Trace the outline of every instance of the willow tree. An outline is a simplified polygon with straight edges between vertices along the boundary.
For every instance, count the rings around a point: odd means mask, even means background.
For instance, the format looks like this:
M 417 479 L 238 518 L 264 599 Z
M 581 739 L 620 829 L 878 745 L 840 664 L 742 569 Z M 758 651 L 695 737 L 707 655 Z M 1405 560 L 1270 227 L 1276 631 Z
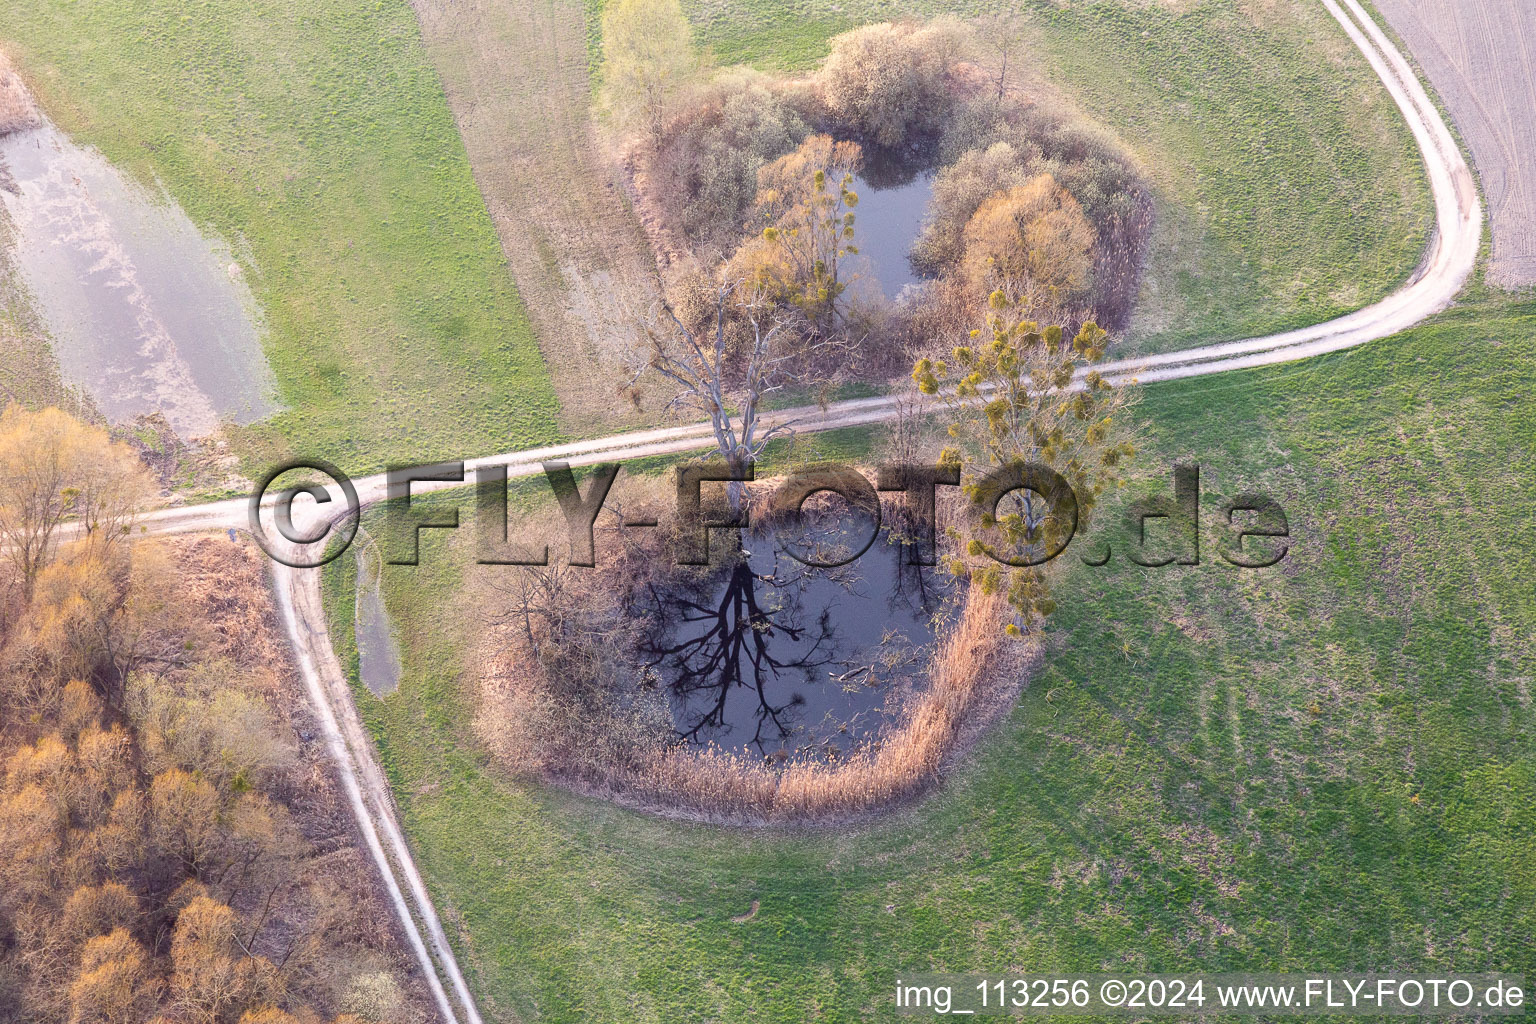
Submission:
M 1091 284 L 1095 233 L 1077 201 L 1048 174 L 1039 175 L 1020 186 L 996 193 L 980 204 L 963 231 L 962 271 L 967 279 L 983 295 L 1000 288 L 1009 299 L 1018 299 L 1026 294 L 1057 309 L 1069 308 L 1087 298 Z
M 161 981 L 155 977 L 148 952 L 125 928 L 119 927 L 107 934 L 91 938 L 85 943 L 81 956 L 79 974 L 69 987 L 70 1021 L 74 1024 L 135 1024 L 151 1017 L 160 999 Z
M 64 521 L 74 519 L 84 535 L 102 548 L 109 548 L 125 535 L 133 516 L 152 490 L 150 480 L 131 448 L 111 440 L 105 431 L 82 423 L 54 407 L 34 412 L 13 405 L 0 414 L 0 543 L 17 572 L 25 595 L 29 598 L 39 575 L 53 559 Z
M 1102 493 L 1121 484 L 1124 461 L 1135 452 L 1129 437 L 1132 391 L 1112 384 L 1094 367 L 1104 359 L 1109 335 L 1090 320 L 1070 339 L 1059 325 L 1042 326 L 1028 317 L 1030 307 L 998 290 L 989 297 L 986 324 L 942 359 L 920 358 L 911 374 L 921 393 L 938 398 L 947 411 L 949 444 L 941 453 L 941 462 L 970 470 L 964 488 L 972 513 L 965 526 L 952 528 L 963 552 L 950 562 L 951 570 L 989 592 L 1005 592 L 1015 617 L 1006 626 L 1011 634 L 1035 629 L 1054 608 L 1050 584 L 1057 556 L 1074 533 L 1089 521 Z
M 604 44 L 603 97 L 609 110 L 625 125 L 641 128 L 655 145 L 664 138 L 666 120 L 680 94 L 696 76 L 699 64 L 692 42 L 691 29 L 678 0 L 613 0 L 604 6 L 602 27 Z

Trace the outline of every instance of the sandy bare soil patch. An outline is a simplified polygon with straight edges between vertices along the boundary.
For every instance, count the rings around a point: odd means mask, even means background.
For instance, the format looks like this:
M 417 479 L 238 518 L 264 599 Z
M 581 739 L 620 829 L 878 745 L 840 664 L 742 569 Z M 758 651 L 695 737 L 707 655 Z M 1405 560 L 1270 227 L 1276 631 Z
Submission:
M 447 98 L 563 407 L 563 429 L 582 437 L 641 420 L 640 414 L 614 396 L 624 378 L 622 365 L 633 343 L 617 299 L 628 294 L 646 305 L 654 287 L 655 264 L 639 223 L 597 148 L 590 117 L 591 91 L 582 6 L 554 0 L 412 0 L 428 51 L 442 78 Z
M 1470 148 L 1488 200 L 1494 239 L 1488 281 L 1502 287 L 1517 288 L 1536 284 L 1536 8 L 1526 0 L 1377 0 L 1376 6 L 1414 54 L 1440 95 Z

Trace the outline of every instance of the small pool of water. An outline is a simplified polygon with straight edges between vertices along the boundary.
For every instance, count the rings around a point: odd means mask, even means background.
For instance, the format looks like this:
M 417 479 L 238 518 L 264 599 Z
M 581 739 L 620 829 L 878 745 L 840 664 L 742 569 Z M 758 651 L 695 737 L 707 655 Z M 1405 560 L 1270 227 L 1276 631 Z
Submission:
M 402 674 L 401 659 L 383 599 L 378 572 L 380 559 L 377 548 L 371 544 L 355 544 L 354 549 L 357 567 L 356 600 L 354 619 L 355 640 L 359 658 L 359 677 L 375 697 L 383 697 L 397 690 Z
M 875 182 L 865 175 L 856 176 L 852 188 L 860 199 L 855 211 L 855 238 L 860 252 L 861 272 L 875 280 L 887 299 L 897 299 L 906 288 L 920 284 L 925 279 L 913 271 L 908 256 L 913 243 L 918 237 L 931 195 L 934 175 L 932 171 L 924 171 L 889 184 L 887 175 L 877 175 Z
M 54 352 L 65 378 L 88 391 L 103 414 L 113 422 L 125 422 L 145 413 L 161 412 L 184 440 L 215 433 L 223 419 L 245 424 L 276 411 L 274 379 L 260 346 L 252 296 L 229 250 L 203 235 L 183 210 L 163 196 L 153 196 L 124 177 L 97 150 L 77 145 L 49 123 L 40 127 L 0 136 L 0 202 L 14 227 L 16 257 L 23 279 L 49 326 Z
M 642 654 L 668 691 L 675 732 L 693 745 L 713 745 L 754 758 L 805 755 L 831 758 L 877 736 L 925 671 L 938 619 L 946 613 L 956 588 L 943 569 L 907 565 L 907 550 L 883 530 L 866 552 L 850 565 L 836 569 L 805 568 L 780 549 L 772 533 L 756 533 L 744 539 L 744 553 L 716 571 L 699 592 L 667 595 Z

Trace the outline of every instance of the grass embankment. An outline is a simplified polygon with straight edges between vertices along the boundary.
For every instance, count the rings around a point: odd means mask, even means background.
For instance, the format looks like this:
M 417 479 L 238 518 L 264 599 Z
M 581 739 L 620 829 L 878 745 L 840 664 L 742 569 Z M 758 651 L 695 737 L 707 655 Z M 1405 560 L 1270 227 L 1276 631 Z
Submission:
M 1536 712 L 1530 704 L 1536 618 L 1529 516 L 1536 498 L 1536 305 L 1481 302 L 1399 337 L 1303 364 L 1151 386 L 1143 409 L 1152 434 L 1139 464 L 1164 492 L 1176 459 L 1199 459 L 1205 488 L 1205 565 L 1148 571 L 1123 562 L 1077 572 L 1063 594 L 1049 661 L 1010 714 L 939 794 L 881 824 L 844 835 L 765 833 L 665 823 L 563 793 L 499 780 L 472 746 L 459 690 L 466 631 L 458 568 L 429 542 L 420 568 L 389 571 L 387 599 L 404 644 L 405 684 L 388 702 L 362 700 L 431 887 L 456 930 L 489 1015 L 511 1008 L 527 1021 L 854 1021 L 895 1019 L 886 996 L 897 974 L 913 970 L 1122 971 L 1355 969 L 1536 971 Z M 1273 570 L 1235 570 L 1214 557 L 1219 496 L 1253 488 L 1267 488 L 1289 512 L 1294 550 Z M 336 610 L 350 609 L 343 569 L 330 580 Z
M 788 70 L 807 70 L 826 54 L 826 39 L 855 23 L 889 18 L 900 12 L 969 14 L 996 9 L 1025 10 L 1029 26 L 1022 82 L 1049 81 L 1133 148 L 1155 186 L 1159 220 L 1149 260 L 1143 300 L 1129 339 L 1142 352 L 1164 351 L 1310 324 L 1358 308 L 1388 293 L 1408 277 L 1420 258 L 1430 224 L 1430 204 L 1422 166 L 1409 132 L 1379 80 L 1322 5 L 1204 2 L 1063 4 L 1052 0 L 1031 0 L 1003 5 L 980 0 L 913 0 L 896 8 L 876 0 L 689 0 L 684 4 L 717 61 Z
M 166 0 L 110 0 L 88 4 L 43 0 L 9 7 L 0 32 L 45 108 L 62 127 L 146 183 L 160 182 L 196 221 L 231 243 L 265 315 L 267 353 L 289 411 L 235 434 L 236 446 L 253 472 L 288 453 L 319 455 L 354 473 L 397 461 L 458 457 L 555 440 L 558 405 L 451 116 L 406 0 L 315 4 L 291 0 L 211 0 L 191 7 Z

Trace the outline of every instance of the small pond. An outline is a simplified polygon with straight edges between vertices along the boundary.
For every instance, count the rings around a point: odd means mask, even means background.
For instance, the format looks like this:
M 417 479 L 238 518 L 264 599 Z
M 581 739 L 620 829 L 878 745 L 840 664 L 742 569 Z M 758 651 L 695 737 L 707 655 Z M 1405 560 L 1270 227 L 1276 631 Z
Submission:
M 23 278 L 50 329 L 55 356 L 66 379 L 89 392 L 104 415 L 115 423 L 160 411 L 183 440 L 212 434 L 225 419 L 245 424 L 275 411 L 275 383 L 260 346 L 251 293 L 229 251 L 203 235 L 179 206 L 130 182 L 95 149 L 78 146 L 49 123 L 40 127 L 0 136 L 0 204 L 13 225 L 17 260 Z
M 903 175 L 882 167 L 867 167 L 864 173 L 855 177 L 852 187 L 860 199 L 855 212 L 855 236 L 862 260 L 861 272 L 875 280 L 887 299 L 898 299 L 906 288 L 922 284 L 924 278 L 913 271 L 907 255 L 919 235 L 932 191 L 934 171 L 922 171 Z
M 767 530 L 746 536 L 740 553 L 713 572 L 696 592 L 668 594 L 642 655 L 668 692 L 675 732 L 693 745 L 712 745 L 753 758 L 805 755 L 832 758 L 876 737 L 901 706 L 906 694 L 923 680 L 937 624 L 948 609 L 957 587 L 943 569 L 908 565 L 907 549 L 883 529 L 866 552 L 849 565 L 834 569 L 807 568 L 789 556 Z
M 402 672 L 401 659 L 383 598 L 380 575 L 381 559 L 377 546 L 371 543 L 354 544 L 357 571 L 354 622 L 355 641 L 359 659 L 359 677 L 364 684 L 375 697 L 387 696 L 398 688 Z

